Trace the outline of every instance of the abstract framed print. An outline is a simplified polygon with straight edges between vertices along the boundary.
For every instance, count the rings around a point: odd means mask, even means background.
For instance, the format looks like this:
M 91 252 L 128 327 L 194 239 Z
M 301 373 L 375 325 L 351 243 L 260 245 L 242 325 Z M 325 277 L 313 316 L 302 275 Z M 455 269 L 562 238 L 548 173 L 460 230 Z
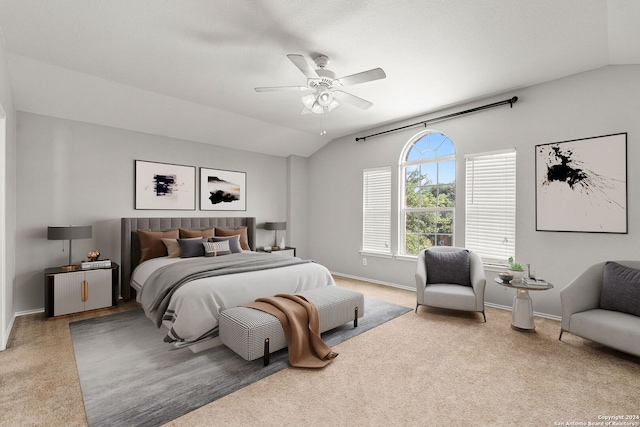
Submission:
M 200 210 L 207 210 L 236 211 L 246 211 L 246 172 L 241 172 L 206 168 L 200 167 Z
M 536 231 L 560 231 L 602 233 L 627 233 L 628 222 L 627 199 L 627 133 L 616 134 L 538 145 L 535 148 L 536 192 Z
M 135 209 L 142 210 L 195 210 L 196 196 L 196 168 L 192 166 L 187 166 L 154 162 L 135 160 Z

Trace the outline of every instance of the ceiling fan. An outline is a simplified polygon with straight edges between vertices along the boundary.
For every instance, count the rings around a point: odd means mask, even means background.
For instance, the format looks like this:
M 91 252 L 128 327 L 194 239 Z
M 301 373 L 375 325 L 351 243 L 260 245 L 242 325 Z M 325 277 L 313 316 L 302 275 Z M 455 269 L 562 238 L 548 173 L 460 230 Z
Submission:
M 325 68 L 329 62 L 329 58 L 324 55 L 319 55 L 313 58 L 316 68 L 302 55 L 296 54 L 288 54 L 287 56 L 293 63 L 307 78 L 307 86 L 255 87 L 256 92 L 277 91 L 315 91 L 302 97 L 303 109 L 300 114 L 307 114 L 312 113 L 321 114 L 330 112 L 339 106 L 342 101 L 363 109 L 369 109 L 373 104 L 368 101 L 344 91 L 340 88 L 385 78 L 386 74 L 381 68 L 377 68 L 335 79 L 335 73 Z

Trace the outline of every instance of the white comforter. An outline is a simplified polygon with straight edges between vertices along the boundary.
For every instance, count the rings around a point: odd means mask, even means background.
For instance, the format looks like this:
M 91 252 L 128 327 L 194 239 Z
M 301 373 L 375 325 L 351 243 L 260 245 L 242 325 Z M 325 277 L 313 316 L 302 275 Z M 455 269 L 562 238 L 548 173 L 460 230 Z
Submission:
M 217 336 L 219 313 L 227 308 L 239 306 L 251 302 L 260 297 L 271 296 L 281 293 L 297 293 L 304 290 L 336 284 L 327 268 L 319 264 L 312 262 L 279 268 L 218 276 L 195 280 L 180 287 L 172 296 L 165 317 L 169 320 L 167 325 L 170 329 L 165 340 L 174 342 L 176 346 L 182 346 Z M 153 271 L 167 264 L 183 261 L 184 259 L 163 257 L 146 261 L 136 268 L 132 276 L 132 286 L 137 292 L 138 303 L 142 287 L 154 285 L 146 281 Z

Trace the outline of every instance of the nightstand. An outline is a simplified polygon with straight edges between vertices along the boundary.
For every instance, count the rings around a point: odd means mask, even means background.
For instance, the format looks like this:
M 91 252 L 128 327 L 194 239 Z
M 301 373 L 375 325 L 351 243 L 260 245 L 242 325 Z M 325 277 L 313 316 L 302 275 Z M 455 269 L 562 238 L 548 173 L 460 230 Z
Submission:
M 264 252 L 274 254 L 274 255 L 285 256 L 295 257 L 296 255 L 296 248 L 294 247 L 286 247 L 283 249 L 271 251 L 266 251 L 262 248 L 257 249 L 257 252 Z
M 119 265 L 112 262 L 110 268 L 102 268 L 65 272 L 59 267 L 44 269 L 45 287 L 45 315 L 49 318 L 109 307 L 116 306 L 118 297 L 119 271 Z

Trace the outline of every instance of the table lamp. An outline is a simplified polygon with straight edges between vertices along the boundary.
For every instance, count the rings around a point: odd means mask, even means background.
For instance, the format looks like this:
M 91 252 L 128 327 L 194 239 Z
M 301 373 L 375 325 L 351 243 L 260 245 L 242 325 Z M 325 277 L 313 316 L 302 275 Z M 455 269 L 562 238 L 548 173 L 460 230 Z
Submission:
M 265 222 L 265 229 L 268 230 L 275 230 L 275 236 L 274 247 L 278 247 L 277 238 L 277 231 L 280 230 L 286 230 L 286 222 Z M 283 249 L 285 248 L 281 248 L 279 249 Z
M 72 265 L 72 239 L 86 239 L 92 237 L 92 226 L 76 226 L 71 225 L 67 226 L 48 226 L 48 240 L 69 240 L 69 264 L 61 267 L 61 271 L 74 271 L 78 269 L 78 265 Z

